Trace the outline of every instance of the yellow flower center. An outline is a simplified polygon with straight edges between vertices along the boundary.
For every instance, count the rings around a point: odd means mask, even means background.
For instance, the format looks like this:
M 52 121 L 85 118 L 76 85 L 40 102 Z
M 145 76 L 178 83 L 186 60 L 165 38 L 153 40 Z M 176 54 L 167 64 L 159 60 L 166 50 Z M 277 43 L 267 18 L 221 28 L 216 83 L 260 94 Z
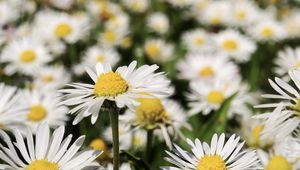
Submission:
M 58 163 L 52 163 L 47 160 L 36 160 L 34 161 L 26 167 L 26 170 L 59 170 L 59 168 Z
M 200 159 L 198 163 L 197 170 L 227 170 L 226 165 L 223 159 L 218 155 L 207 155 Z
M 237 49 L 238 47 L 238 45 L 236 41 L 232 39 L 228 39 L 224 41 L 223 44 L 223 48 L 228 51 L 233 51 Z
M 255 145 L 258 145 L 260 140 L 260 135 L 264 127 L 264 126 L 260 124 L 258 125 L 257 125 L 253 128 L 252 133 L 252 135 L 254 142 Z
M 219 16 L 215 16 L 211 18 L 211 22 L 212 24 L 217 25 L 221 23 L 221 18 Z
M 242 10 L 236 12 L 236 18 L 241 21 L 245 20 L 246 16 L 246 12 L 244 11 L 240 11 Z
M 92 140 L 89 146 L 93 149 L 95 150 L 102 151 L 106 151 L 107 149 L 106 143 L 101 139 L 99 138 Z
M 140 137 L 136 135 L 134 135 L 133 138 L 133 142 L 132 142 L 134 146 L 140 146 L 142 143 L 142 141 Z
M 160 99 L 156 98 L 141 98 L 137 100 L 141 103 L 140 104 L 136 109 L 136 122 L 143 127 L 147 129 L 153 129 L 158 127 L 159 123 L 165 123 L 169 121 L 169 116 L 161 102 Z
M 198 36 L 199 37 L 195 37 L 194 41 L 196 45 L 202 45 L 204 43 L 204 39 L 202 37 Z
M 126 37 L 122 39 L 121 46 L 124 48 L 129 48 L 132 44 L 132 38 L 130 37 Z
M 158 57 L 160 53 L 160 49 L 157 44 L 153 43 L 150 43 L 146 45 L 145 50 L 146 54 L 151 58 L 153 59 L 154 58 Z
M 272 37 L 274 33 L 273 29 L 271 27 L 265 26 L 267 27 L 264 27 L 261 31 L 262 36 L 268 38 Z
M 99 62 L 103 63 L 105 60 L 105 56 L 102 54 L 100 54 L 96 56 L 96 60 Z
M 111 43 L 116 41 L 117 40 L 117 36 L 115 32 L 110 30 L 108 30 L 104 32 L 103 35 L 104 40 Z
M 55 30 L 55 35 L 59 38 L 63 38 L 67 36 L 72 33 L 73 29 L 72 28 L 69 24 L 65 23 L 62 23 L 58 24 Z
M 207 100 L 209 103 L 216 104 L 221 104 L 224 100 L 225 98 L 223 92 L 222 92 L 218 90 L 212 90 L 207 96 Z
M 27 114 L 27 118 L 31 121 L 36 122 L 38 122 L 42 120 L 46 117 L 47 113 L 47 112 L 44 106 L 40 105 L 33 105 L 31 108 L 30 112 Z
M 288 162 L 286 158 L 282 156 L 273 156 L 270 160 L 267 165 L 264 169 L 265 170 L 292 170 L 292 165 Z
M 22 62 L 29 63 L 34 61 L 37 57 L 36 53 L 32 50 L 31 49 L 23 51 L 20 55 L 20 59 Z
M 295 67 L 300 67 L 300 61 L 298 61 L 295 65 Z
M 94 94 L 97 96 L 102 96 L 115 97 L 120 94 L 127 92 L 128 88 L 128 84 L 127 83 L 118 72 L 117 72 L 109 71 L 111 72 L 104 73 L 99 75 L 95 84 L 94 89 Z
M 42 77 L 42 80 L 44 83 L 48 83 L 53 81 L 54 79 L 54 77 L 53 76 L 49 74 L 50 75 L 46 75 Z
M 214 75 L 215 74 L 214 69 L 210 66 L 206 66 L 202 68 L 201 68 L 199 72 L 199 75 L 202 77 L 210 77 Z

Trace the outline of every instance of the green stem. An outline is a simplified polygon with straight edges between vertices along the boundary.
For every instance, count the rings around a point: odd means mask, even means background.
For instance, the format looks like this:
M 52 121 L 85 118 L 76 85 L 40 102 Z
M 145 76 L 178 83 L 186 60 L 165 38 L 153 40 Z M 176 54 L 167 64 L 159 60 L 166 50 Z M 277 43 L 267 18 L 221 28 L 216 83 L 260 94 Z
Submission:
M 148 130 L 147 133 L 147 141 L 146 146 L 145 159 L 148 164 L 150 162 L 152 145 L 153 135 L 153 130 Z
M 112 129 L 113 145 L 113 170 L 119 170 L 119 133 L 118 118 L 119 114 L 117 110 L 118 109 L 113 108 L 111 109 L 109 109 L 109 115 Z

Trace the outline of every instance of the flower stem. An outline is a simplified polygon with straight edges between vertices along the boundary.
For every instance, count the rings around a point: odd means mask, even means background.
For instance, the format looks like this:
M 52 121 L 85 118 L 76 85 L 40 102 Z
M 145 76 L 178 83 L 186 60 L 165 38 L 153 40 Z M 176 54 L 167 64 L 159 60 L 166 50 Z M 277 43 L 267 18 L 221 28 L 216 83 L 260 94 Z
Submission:
M 153 135 L 153 130 L 148 130 L 147 133 L 147 137 L 146 150 L 145 159 L 147 162 L 148 163 L 150 162 L 152 145 Z
M 109 109 L 109 115 L 112 129 L 113 145 L 113 170 L 119 170 L 119 133 L 118 118 L 119 114 L 117 110 L 118 109 L 113 108 L 111 109 Z

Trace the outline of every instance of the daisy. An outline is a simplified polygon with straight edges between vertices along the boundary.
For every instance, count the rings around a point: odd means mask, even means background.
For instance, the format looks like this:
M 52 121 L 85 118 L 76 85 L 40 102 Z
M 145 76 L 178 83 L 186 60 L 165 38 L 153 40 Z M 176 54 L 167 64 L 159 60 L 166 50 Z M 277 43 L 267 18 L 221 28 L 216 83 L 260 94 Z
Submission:
M 26 116 L 26 120 L 27 119 L 25 123 L 30 127 L 34 134 L 34 132 L 36 132 L 37 127 L 40 123 L 45 122 L 52 128 L 55 128 L 61 125 L 64 125 L 68 118 L 67 116 L 68 108 L 64 106 L 60 106 L 59 103 L 61 102 L 60 97 L 59 97 L 54 93 L 43 93 L 40 91 L 35 90 L 31 91 L 27 90 L 24 90 L 19 92 L 18 97 L 22 99 L 19 104 L 24 107 L 28 108 Z
M 290 47 L 286 47 L 285 49 L 278 52 L 278 56 L 275 61 L 275 63 L 277 66 L 275 69 L 276 74 L 281 77 L 285 77 L 283 78 L 289 80 L 290 78 L 288 75 L 288 71 L 296 68 L 300 68 L 300 48 L 297 48 L 293 49 Z
M 190 128 L 186 123 L 186 114 L 182 107 L 176 102 L 172 100 L 167 99 L 151 98 L 139 98 L 138 100 L 140 103 L 134 111 L 128 110 L 125 114 L 120 117 L 120 119 L 132 125 L 136 128 L 140 128 L 149 131 L 149 130 L 160 131 L 159 135 L 162 135 L 168 147 L 172 147 L 170 135 L 183 137 L 180 131 L 180 127 L 185 127 Z
M 262 169 L 260 165 L 255 151 L 241 150 L 245 142 L 239 143 L 240 137 L 236 137 L 236 135 L 232 135 L 226 142 L 224 133 L 219 136 L 214 134 L 211 141 L 211 145 L 205 142 L 201 143 L 200 139 L 196 139 L 194 142 L 187 138 L 187 142 L 191 148 L 192 153 L 185 151 L 175 144 L 173 153 L 167 151 L 168 156 L 164 159 L 174 165 L 170 167 L 162 167 L 163 170 L 182 170 L 180 169 L 189 170 L 206 170 L 211 169 L 222 170 L 224 169 L 233 170 Z
M 300 12 L 298 11 L 291 11 L 288 15 L 283 18 L 283 24 L 285 28 L 286 31 L 287 29 L 287 36 L 290 38 L 298 38 L 300 35 L 300 22 L 298 18 L 300 17 Z
M 35 39 L 29 38 L 25 38 L 23 39 L 18 39 L 11 42 L 4 48 L 2 54 L 0 58 L 0 62 L 8 62 L 8 64 L 5 68 L 4 70 L 7 74 L 11 75 L 17 72 L 22 73 L 27 75 L 31 75 L 35 74 L 37 69 L 41 68 L 43 66 L 52 59 L 47 50 L 42 44 L 42 43 Z
M 69 73 L 65 70 L 63 66 L 59 65 L 53 65 L 55 66 L 51 66 L 40 68 L 33 77 L 34 77 L 33 84 L 34 89 L 37 89 L 49 91 L 53 91 L 58 89 L 62 87 L 67 83 L 70 81 L 71 77 Z
M 5 167 L 5 169 L 12 170 L 24 170 L 22 169 L 31 170 L 41 169 L 62 170 L 67 170 L 78 169 L 78 170 L 95 167 L 93 168 L 99 167 L 98 165 L 92 162 L 101 154 L 101 152 L 92 150 L 78 151 L 83 143 L 86 136 L 80 136 L 71 146 L 72 135 L 68 136 L 63 140 L 65 130 L 64 125 L 56 129 L 50 137 L 50 130 L 47 124 L 42 124 L 38 127 L 36 136 L 35 141 L 32 134 L 28 129 L 26 136 L 26 143 L 21 134 L 18 130 L 14 131 L 16 142 L 13 142 L 12 141 L 9 137 L 4 131 L 0 131 L 0 136 L 5 141 L 5 145 L 1 144 L 1 149 L 0 159 L 5 162 L 0 165 L 1 169 Z M 15 144 L 15 148 L 13 144 L 13 143 Z
M 107 144 L 103 139 L 99 138 L 96 138 L 94 139 L 90 142 L 89 147 L 93 149 L 94 150 L 102 152 L 102 154 L 96 159 L 100 161 L 101 161 L 109 159 L 111 155 L 109 148 Z
M 121 44 L 124 37 L 127 35 L 128 31 L 127 29 L 105 29 L 100 35 L 99 40 L 100 44 L 101 44 L 106 47 L 110 47 L 117 46 Z
M 210 34 L 204 30 L 200 29 L 194 29 L 183 34 L 182 40 L 185 46 L 189 52 L 203 52 L 209 51 L 207 52 L 214 51 L 214 42 L 213 42 Z
M 24 126 L 24 123 L 26 119 L 26 115 L 27 111 L 26 108 L 22 108 L 18 103 L 19 98 L 16 94 L 17 89 L 16 87 L 8 86 L 2 83 L 0 83 L 0 95 L 1 93 L 0 100 L 0 125 L 1 129 L 10 130 L 11 130 L 16 127 Z
M 59 0 L 50 0 L 51 5 L 52 5 L 57 8 L 65 10 L 67 10 L 71 8 L 74 2 L 74 0 L 61 0 L 63 1 Z
M 260 41 L 264 42 L 265 41 L 277 41 L 286 38 L 286 31 L 283 26 L 282 24 L 275 20 L 274 19 L 266 18 L 266 19 L 248 27 L 247 30 L 252 37 L 257 40 Z
M 206 7 L 203 12 L 199 14 L 197 18 L 200 23 L 202 23 L 210 25 L 220 25 L 224 24 L 228 22 L 230 18 L 230 3 L 229 3 L 225 1 L 211 1 Z
M 275 77 L 275 82 L 269 78 L 269 82 L 271 86 L 278 94 L 265 94 L 261 96 L 265 98 L 281 100 L 283 102 L 281 102 L 262 104 L 255 106 L 257 108 L 274 108 L 280 105 L 282 105 L 288 109 L 294 111 L 295 114 L 298 115 L 300 111 L 300 102 L 299 104 L 300 99 L 300 95 L 298 92 L 300 88 L 300 70 L 298 69 L 293 69 L 288 72 L 290 77 L 295 85 L 296 85 L 296 88 L 293 87 L 280 78 Z
M 165 96 L 170 94 L 169 81 L 165 79 L 162 72 L 158 73 L 153 72 L 158 69 L 158 65 L 144 65 L 139 68 L 136 68 L 137 62 L 133 61 L 128 67 L 126 66 L 119 67 L 116 71 L 112 71 L 110 64 L 104 64 L 98 63 L 95 68 L 96 72 L 95 72 L 88 68 L 86 70 L 89 75 L 92 79 L 94 83 L 93 84 L 75 83 L 67 85 L 74 88 L 61 90 L 66 99 L 61 103 L 71 106 L 76 106 L 70 112 L 71 114 L 78 113 L 72 124 L 76 124 L 85 117 L 92 115 L 91 120 L 94 125 L 98 117 L 99 111 L 104 101 L 112 101 L 116 103 L 117 107 L 121 108 L 126 106 L 132 109 L 139 104 L 136 99 L 141 96 L 141 92 L 151 93 L 155 96 Z
M 154 12 L 156 13 L 152 13 L 148 18 L 147 21 L 147 25 L 150 29 L 151 30 L 155 32 L 160 34 L 164 34 L 168 32 L 169 30 L 169 21 L 168 17 L 164 14 L 159 12 Z
M 19 9 L 21 8 L 17 8 L 13 2 L 9 1 L 0 1 L 0 13 L 1 17 L 0 24 L 1 27 L 7 24 L 16 20 L 20 15 L 20 11 Z
M 112 18 L 121 11 L 120 5 L 117 4 L 110 1 L 98 1 L 92 0 L 94 1 L 89 1 L 86 3 L 88 11 L 87 9 L 87 11 L 91 13 L 94 18 L 98 18 L 102 20 L 108 20 Z
M 122 0 L 123 4 L 124 2 L 125 7 L 127 7 L 130 11 L 138 13 L 142 13 L 146 11 L 148 8 L 150 3 L 149 0 Z
M 180 60 L 179 60 L 176 67 L 179 72 L 179 77 L 183 79 L 190 80 L 200 80 L 208 82 L 208 81 L 213 80 L 217 78 L 223 78 L 221 79 L 231 80 L 234 78 L 239 77 L 239 73 L 237 67 L 233 62 L 229 61 L 227 57 L 221 54 L 202 55 L 197 53 L 196 54 L 192 53 L 193 54 L 189 54 L 184 58 Z
M 239 81 L 235 80 L 231 81 L 223 81 L 220 79 L 216 79 L 209 83 L 205 83 L 200 81 L 191 82 L 190 85 L 190 90 L 191 92 L 187 94 L 188 101 L 189 101 L 188 105 L 190 108 L 189 114 L 192 115 L 202 112 L 203 115 L 207 115 L 212 111 L 218 110 L 224 101 L 238 91 L 240 84 L 239 86 Z
M 81 63 L 79 65 L 75 66 L 75 70 L 77 74 L 83 74 L 84 72 L 84 67 L 93 67 L 97 62 L 104 63 L 108 63 L 113 67 L 115 66 L 120 59 L 120 55 L 119 54 L 114 48 L 106 47 L 102 47 L 98 45 L 94 46 L 93 46 L 88 49 L 83 57 L 83 59 Z
M 148 58 L 153 61 L 160 62 L 165 62 L 170 60 L 173 54 L 174 48 L 173 44 L 171 44 L 166 42 L 162 39 L 147 39 L 144 45 L 144 51 Z
M 214 39 L 218 49 L 219 50 L 224 53 L 231 57 L 235 60 L 239 62 L 245 62 L 249 60 L 251 55 L 256 49 L 256 44 L 248 38 L 237 31 L 235 30 L 229 29 L 231 30 L 226 30 L 219 33 L 214 37 Z

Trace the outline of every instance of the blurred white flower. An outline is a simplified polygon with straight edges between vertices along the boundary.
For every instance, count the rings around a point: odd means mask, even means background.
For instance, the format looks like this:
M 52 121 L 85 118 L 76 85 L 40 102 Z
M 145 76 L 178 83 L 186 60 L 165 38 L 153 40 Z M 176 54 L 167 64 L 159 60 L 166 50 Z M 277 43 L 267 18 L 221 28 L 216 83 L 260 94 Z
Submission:
M 151 30 L 160 34 L 166 34 L 169 30 L 169 21 L 168 17 L 164 14 L 159 12 L 157 12 L 150 14 L 150 15 L 147 20 L 147 25 Z
M 165 62 L 171 60 L 174 50 L 174 48 L 173 44 L 165 42 L 165 40 L 161 39 L 147 39 L 144 45 L 144 51 L 147 57 L 151 60 L 155 62 Z

